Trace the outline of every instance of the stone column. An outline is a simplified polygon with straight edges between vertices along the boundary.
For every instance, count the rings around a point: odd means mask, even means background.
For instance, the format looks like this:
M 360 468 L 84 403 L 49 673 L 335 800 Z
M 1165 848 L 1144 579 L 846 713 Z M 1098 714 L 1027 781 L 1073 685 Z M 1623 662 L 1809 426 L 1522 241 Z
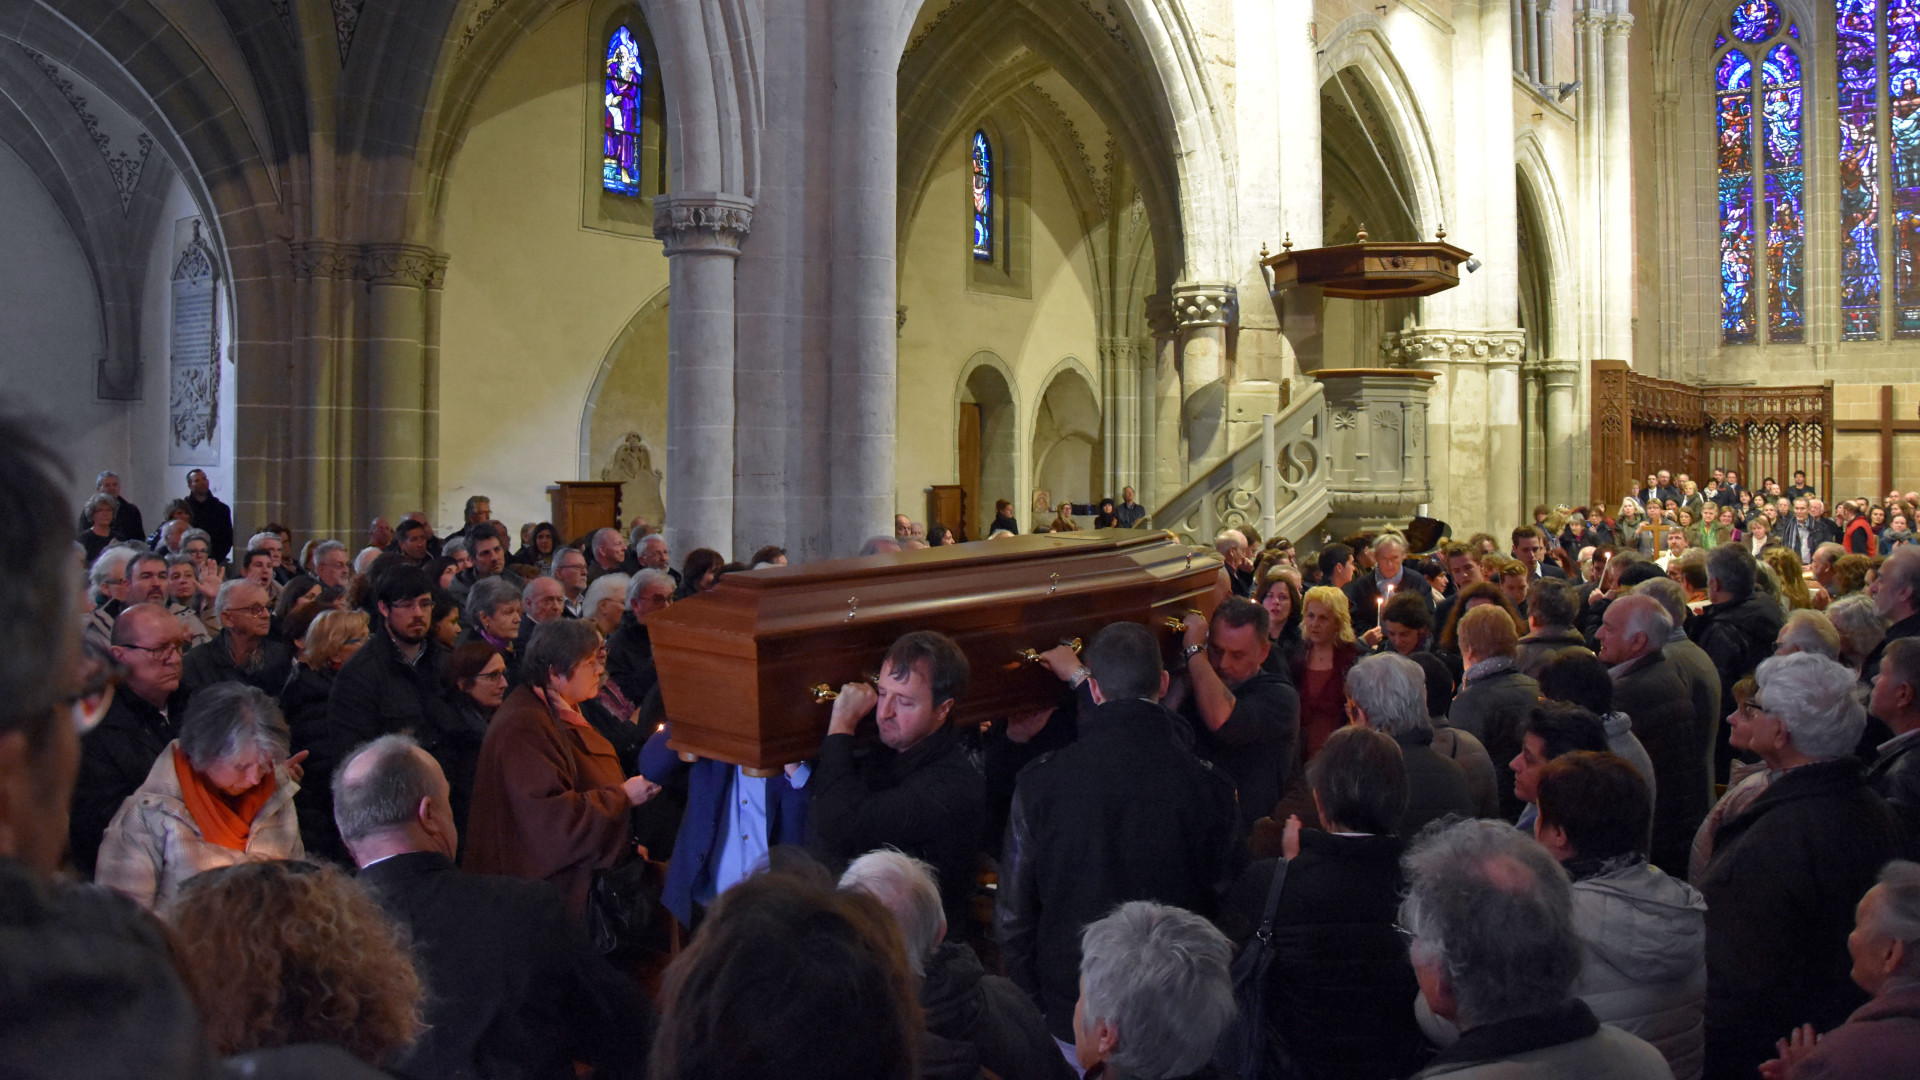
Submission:
M 1552 26 L 1552 0 L 1537 0 L 1533 13 L 1537 22 L 1536 39 L 1538 46 L 1538 77 L 1541 84 L 1550 87 L 1554 86 L 1554 40 Z M 1528 0 L 1517 0 L 1524 4 Z
M 1522 457 L 1524 473 L 1522 504 L 1528 508 L 1543 501 L 1548 502 L 1545 457 L 1545 436 L 1542 418 L 1542 378 L 1537 360 L 1525 360 L 1521 367 L 1521 417 L 1524 448 Z
M 1136 483 L 1142 458 L 1139 452 L 1142 434 L 1138 425 L 1139 370 L 1134 339 L 1124 337 L 1107 337 L 1100 340 L 1101 375 L 1105 400 L 1103 406 L 1103 453 L 1102 470 L 1105 480 L 1105 492 L 1093 492 L 1093 498 L 1105 494 L 1118 500 L 1122 486 Z
M 672 551 L 682 553 L 706 546 L 727 555 L 733 550 L 733 510 L 735 411 L 735 259 L 751 223 L 752 201 L 743 197 L 712 192 L 675 194 L 655 198 L 654 232 L 669 259 L 669 375 L 664 496 L 667 540 Z
M 1487 380 L 1487 455 L 1485 463 L 1485 485 L 1489 528 L 1497 535 L 1530 519 L 1522 502 L 1522 466 L 1525 451 L 1520 420 L 1520 363 L 1524 334 L 1515 334 L 1511 342 L 1489 342 L 1486 358 Z
M 1630 70 L 1628 52 L 1633 16 L 1626 12 L 1627 0 L 1613 0 L 1617 10 L 1605 23 L 1605 110 L 1606 120 L 1602 180 L 1604 187 L 1604 277 L 1600 284 L 1604 290 L 1603 357 L 1632 361 L 1635 275 L 1634 256 L 1632 144 L 1629 109 Z
M 1182 440 L 1180 381 L 1178 357 L 1178 327 L 1169 298 L 1162 293 L 1146 297 L 1145 317 L 1153 337 L 1153 384 L 1154 418 L 1151 453 L 1154 466 L 1147 489 L 1140 492 L 1140 502 L 1152 512 L 1184 487 L 1186 481 L 1185 456 Z
M 289 444 L 295 457 L 289 472 L 292 499 L 285 510 L 289 526 L 303 535 L 347 530 L 357 535 L 353 463 L 357 461 L 353 407 L 356 397 L 353 303 L 357 296 L 352 284 L 356 249 L 327 240 L 300 240 L 288 244 L 293 274 L 293 399 L 306 403 L 306 417 L 290 434 Z
M 1178 326 L 1183 430 L 1187 441 L 1187 479 L 1223 460 L 1229 451 L 1227 427 L 1227 334 L 1237 315 L 1237 292 L 1231 285 L 1190 283 L 1174 286 L 1173 311 Z
M 1544 385 L 1546 492 L 1549 503 L 1572 505 L 1582 501 L 1576 489 L 1576 464 L 1580 458 L 1577 440 L 1581 425 L 1576 410 L 1580 363 L 1575 359 L 1545 359 L 1537 362 Z
M 441 310 L 446 269 L 450 258 L 443 255 L 434 257 L 424 296 L 425 314 L 425 333 L 423 343 L 423 363 L 425 374 L 424 424 L 423 434 L 426 451 L 423 482 L 428 510 L 437 504 L 439 475 L 441 323 Z
M 1518 367 L 1524 341 L 1524 330 L 1449 330 L 1424 327 L 1388 333 L 1382 349 L 1388 363 L 1423 368 L 1438 374 L 1427 416 L 1430 474 L 1433 492 L 1429 515 L 1448 521 L 1458 537 L 1483 529 L 1497 533 L 1520 522 Z
M 355 275 L 366 283 L 366 398 L 363 416 L 367 425 L 360 442 L 366 467 L 362 488 L 367 509 L 393 516 L 415 510 L 428 510 L 427 461 L 436 448 L 428 446 L 428 370 L 426 350 L 429 339 L 427 293 L 430 283 L 437 289 L 446 263 L 430 249 L 412 244 L 363 244 L 355 268 Z

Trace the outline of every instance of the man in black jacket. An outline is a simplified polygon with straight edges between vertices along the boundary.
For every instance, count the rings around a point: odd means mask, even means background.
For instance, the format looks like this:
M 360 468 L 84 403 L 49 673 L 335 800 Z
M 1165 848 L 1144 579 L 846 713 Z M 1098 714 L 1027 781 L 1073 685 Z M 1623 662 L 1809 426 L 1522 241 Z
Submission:
M 425 1006 L 426 1031 L 396 1068 L 400 1074 L 424 1080 L 461 1077 L 525 1077 L 540 1080 L 572 1080 L 576 1060 L 592 1064 L 597 1077 L 643 1077 L 651 1038 L 652 1015 L 637 985 L 596 953 L 546 884 L 464 873 L 451 862 L 458 842 L 447 781 L 433 758 L 405 736 L 385 736 L 353 753 L 333 781 L 333 817 L 360 870 L 359 879 L 377 904 L 408 934 L 423 982 L 432 990 Z
M 224 563 L 232 551 L 233 533 L 231 511 L 221 500 L 211 495 L 209 480 L 204 471 L 196 468 L 188 473 L 189 494 L 187 500 L 192 527 L 207 532 L 210 543 L 208 555 L 215 561 Z
M 965 690 L 970 673 L 966 657 L 949 638 L 929 630 L 904 634 L 888 651 L 877 686 L 858 681 L 840 688 L 809 784 L 808 828 L 812 847 L 837 868 L 868 852 L 887 845 L 932 864 L 937 871 L 949 926 L 957 939 L 969 936 L 969 904 L 975 888 L 985 803 L 985 778 L 968 756 L 958 731 L 948 723 L 953 706 Z M 870 712 L 875 716 L 880 745 L 856 750 L 855 731 Z
M 1432 591 L 1427 581 L 1406 564 L 1406 541 L 1398 535 L 1386 532 L 1377 538 L 1372 545 L 1374 568 L 1371 573 L 1357 577 L 1344 587 L 1350 610 L 1350 619 L 1354 633 L 1363 637 L 1378 624 L 1378 618 L 1386 600 L 1403 591 L 1420 598 L 1431 613 L 1433 608 Z
M 402 565 L 377 578 L 375 601 L 382 625 L 340 669 L 329 696 L 327 728 L 311 745 L 303 786 L 314 785 L 328 791 L 335 770 L 355 747 L 383 735 L 410 732 L 419 736 L 447 725 L 442 685 L 448 650 L 429 636 L 433 606 L 433 582 L 423 570 Z
M 1868 773 L 1868 781 L 1902 820 L 1906 833 L 1906 852 L 1910 858 L 1920 847 L 1920 639 L 1904 638 L 1894 641 L 1884 652 L 1878 673 L 1873 682 L 1869 711 L 1894 731 L 1894 737 L 1878 746 L 1878 753 Z
M 1198 615 L 1187 616 L 1185 634 L 1186 678 L 1174 684 L 1167 702 L 1191 727 L 1193 752 L 1225 773 L 1235 784 L 1242 827 L 1273 813 L 1302 759 L 1299 697 L 1288 676 L 1267 671 L 1263 666 L 1270 650 L 1269 613 L 1262 605 L 1238 596 L 1221 603 L 1210 621 Z
M 1183 747 L 1179 732 L 1182 722 L 1158 703 L 1168 685 L 1157 640 L 1145 626 L 1125 622 L 1103 628 L 1085 652 L 1087 690 L 1095 706 L 1081 718 L 1076 742 L 1033 761 L 1019 775 L 1010 812 L 996 902 L 995 925 L 1008 976 L 1040 1004 L 1054 1038 L 1071 1041 L 1079 987 L 1081 930 L 1128 900 L 1156 900 L 1211 918 L 1245 858 L 1231 781 Z
M 105 829 L 126 798 L 141 786 L 159 755 L 177 735 L 178 724 L 169 707 L 181 680 L 185 628 L 162 606 L 141 603 L 123 610 L 113 625 L 111 655 L 127 672 L 104 719 L 82 738 L 79 774 L 72 800 L 69 852 L 76 870 L 90 879 Z
M 1688 635 L 1713 661 L 1722 685 L 1721 718 L 1734 712 L 1732 687 L 1772 654 L 1783 617 L 1779 604 L 1756 590 L 1757 562 L 1745 546 L 1733 542 L 1716 547 L 1708 556 L 1710 605 L 1689 624 Z M 1715 744 L 1715 780 L 1724 780 L 1729 772 L 1732 755 L 1725 725 L 1721 725 Z
M 1662 650 L 1673 624 L 1664 606 L 1651 596 L 1632 594 L 1616 599 L 1607 610 L 1599 635 L 1599 659 L 1609 665 L 1614 687 L 1613 707 L 1628 714 L 1634 734 L 1645 748 L 1655 773 L 1650 860 L 1672 877 L 1684 879 L 1695 832 L 1709 809 L 1712 793 L 1709 756 L 1713 723 L 1695 716 L 1687 684 L 1677 664 L 1666 658 Z
M 643 707 L 658 682 L 648 629 L 643 620 L 651 613 L 668 608 L 672 604 L 677 585 L 664 570 L 644 568 L 632 576 L 626 587 L 627 610 L 622 616 L 619 626 L 607 641 L 607 675 L 635 708 Z
M 1868 590 L 1875 604 L 1876 613 L 1890 624 L 1883 639 L 1867 657 L 1862 673 L 1863 680 L 1871 681 L 1878 670 L 1884 654 L 1895 640 L 1920 637 L 1920 552 L 1915 545 L 1902 544 L 1896 547 L 1882 564 Z

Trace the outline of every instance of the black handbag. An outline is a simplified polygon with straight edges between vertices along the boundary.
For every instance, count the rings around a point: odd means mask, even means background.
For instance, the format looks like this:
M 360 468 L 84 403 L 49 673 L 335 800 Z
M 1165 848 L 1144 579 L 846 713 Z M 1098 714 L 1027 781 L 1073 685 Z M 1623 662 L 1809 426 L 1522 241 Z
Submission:
M 1220 1036 L 1214 1055 L 1214 1065 L 1240 1080 L 1279 1080 L 1292 1072 L 1282 1041 L 1269 1023 L 1267 977 L 1274 955 L 1272 937 L 1278 903 L 1288 875 L 1289 859 L 1278 859 L 1265 902 L 1262 920 L 1252 939 L 1245 944 L 1232 961 L 1231 972 L 1238 1015 Z
M 589 939 L 597 951 L 609 958 L 627 958 L 638 951 L 644 935 L 653 920 L 653 901 L 647 881 L 648 862 L 636 855 L 613 867 L 595 871 L 591 881 L 586 912 L 586 926 Z

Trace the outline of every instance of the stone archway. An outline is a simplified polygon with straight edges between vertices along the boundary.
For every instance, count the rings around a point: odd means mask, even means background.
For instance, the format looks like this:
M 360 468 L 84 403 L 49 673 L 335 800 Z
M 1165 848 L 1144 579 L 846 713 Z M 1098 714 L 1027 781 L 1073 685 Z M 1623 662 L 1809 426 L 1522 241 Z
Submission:
M 661 289 L 638 309 L 606 351 L 584 405 L 579 426 L 579 479 L 622 481 L 622 518 L 644 517 L 657 528 L 663 523 L 665 510 L 668 290 Z
M 1019 412 L 1013 382 L 1001 357 L 985 351 L 974 355 L 959 384 L 956 447 L 959 482 L 967 498 L 967 539 L 985 539 L 997 500 L 1005 499 L 1014 503 L 1016 515 L 1025 498 L 1018 485 L 1019 476 L 1018 443 Z
M 1036 408 L 1032 426 L 1032 454 L 1036 517 L 1039 510 L 1038 492 L 1046 491 L 1054 508 L 1066 501 L 1078 504 L 1094 502 L 1101 494 L 1105 447 L 1102 435 L 1102 417 L 1094 387 L 1075 362 L 1068 361 L 1050 378 Z

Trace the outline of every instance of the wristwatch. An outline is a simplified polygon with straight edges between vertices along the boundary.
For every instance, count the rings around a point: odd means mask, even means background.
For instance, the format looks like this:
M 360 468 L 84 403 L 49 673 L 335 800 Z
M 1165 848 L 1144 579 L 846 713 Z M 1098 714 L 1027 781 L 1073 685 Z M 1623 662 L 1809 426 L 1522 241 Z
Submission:
M 1091 675 L 1090 669 L 1083 664 L 1072 674 L 1068 681 L 1070 688 L 1077 690 Z
M 1185 646 L 1181 652 L 1186 663 L 1190 664 L 1192 658 L 1206 649 L 1205 644 L 1191 644 Z

